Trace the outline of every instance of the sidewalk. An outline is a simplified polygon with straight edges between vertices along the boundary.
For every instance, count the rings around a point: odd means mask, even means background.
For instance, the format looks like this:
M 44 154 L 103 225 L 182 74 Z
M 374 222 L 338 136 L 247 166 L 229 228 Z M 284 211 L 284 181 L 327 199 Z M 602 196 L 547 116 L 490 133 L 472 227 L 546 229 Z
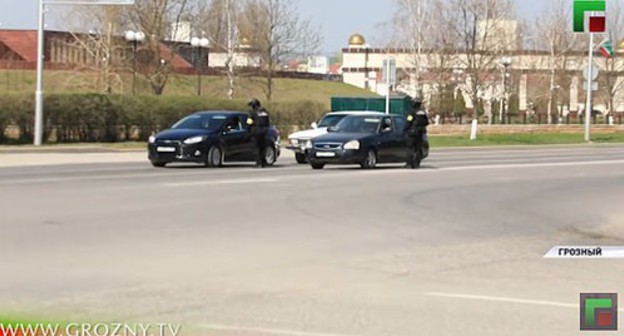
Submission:
M 47 165 L 87 164 L 100 163 L 132 163 L 141 162 L 148 163 L 147 154 L 144 150 L 137 152 L 123 152 L 101 153 L 90 152 L 68 153 L 27 152 L 17 153 L 4 153 L 0 152 L 0 167 L 40 166 Z

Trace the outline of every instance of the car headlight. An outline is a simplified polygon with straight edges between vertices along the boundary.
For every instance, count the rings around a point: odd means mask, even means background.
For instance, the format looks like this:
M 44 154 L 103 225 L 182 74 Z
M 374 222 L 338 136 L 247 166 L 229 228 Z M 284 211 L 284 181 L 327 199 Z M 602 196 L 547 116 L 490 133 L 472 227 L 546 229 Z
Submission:
M 156 137 L 152 135 L 153 136 L 150 136 L 148 141 L 151 145 L 152 144 L 156 142 Z
M 305 148 L 307 149 L 311 149 L 313 146 L 312 142 L 313 141 L 309 140 L 305 143 Z
M 201 142 L 205 139 L 204 138 L 203 136 L 195 136 L 197 137 L 192 137 L 185 140 L 184 139 L 184 144 L 190 145 L 191 144 L 196 144 Z
M 350 141 L 345 144 L 344 144 L 343 148 L 346 150 L 359 150 L 360 148 L 360 142 L 356 140 L 352 140 L 354 141 Z
M 299 140 L 297 139 L 292 138 L 294 139 L 290 139 L 290 143 L 294 146 L 298 146 L 299 144 Z

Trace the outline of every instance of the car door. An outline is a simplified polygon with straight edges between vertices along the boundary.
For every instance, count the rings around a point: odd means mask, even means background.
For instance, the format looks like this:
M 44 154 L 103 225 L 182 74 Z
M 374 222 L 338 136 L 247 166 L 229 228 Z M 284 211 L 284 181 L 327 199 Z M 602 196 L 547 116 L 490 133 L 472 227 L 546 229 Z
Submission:
M 243 131 L 243 140 L 240 147 L 240 151 L 238 157 L 240 161 L 253 161 L 255 160 L 253 143 L 251 138 L 250 133 L 249 125 L 247 123 L 247 119 L 250 117 L 246 114 L 240 114 L 239 117 L 241 121 L 241 127 Z
M 398 116 L 394 118 L 394 130 L 396 142 L 396 147 L 393 152 L 394 152 L 395 160 L 398 162 L 402 162 L 406 160 L 407 152 L 407 145 L 406 130 L 407 122 L 405 118 Z
M 395 151 L 397 146 L 394 131 L 394 125 L 393 121 L 391 117 L 383 117 L 380 124 L 380 128 L 378 136 L 377 154 L 379 162 L 390 162 L 394 161 Z M 387 121 L 390 123 L 390 127 L 388 130 L 384 130 L 384 126 Z
M 240 159 L 244 151 L 247 134 L 242 125 L 242 120 L 238 116 L 227 119 L 226 126 L 221 134 L 221 143 L 225 150 L 226 160 L 231 161 L 241 160 Z

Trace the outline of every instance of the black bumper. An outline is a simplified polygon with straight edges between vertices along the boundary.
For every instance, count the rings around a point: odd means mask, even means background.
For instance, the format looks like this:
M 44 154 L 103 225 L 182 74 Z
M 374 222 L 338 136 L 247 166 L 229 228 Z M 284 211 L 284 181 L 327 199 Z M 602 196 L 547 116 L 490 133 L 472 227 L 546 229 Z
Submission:
M 343 165 L 352 164 L 360 164 L 364 159 L 367 154 L 360 150 L 346 150 L 342 149 L 326 150 L 310 149 L 308 152 L 308 157 L 309 161 L 314 163 L 331 164 L 345 164 Z M 331 157 L 325 156 L 327 155 L 334 155 Z M 326 154 L 328 153 L 334 153 L 332 154 Z
M 180 143 L 157 144 L 148 144 L 148 157 L 151 162 L 165 163 L 176 162 L 183 162 L 202 163 L 206 161 L 207 151 L 205 144 L 201 143 L 197 144 L 187 145 Z M 165 150 L 162 148 L 168 148 Z

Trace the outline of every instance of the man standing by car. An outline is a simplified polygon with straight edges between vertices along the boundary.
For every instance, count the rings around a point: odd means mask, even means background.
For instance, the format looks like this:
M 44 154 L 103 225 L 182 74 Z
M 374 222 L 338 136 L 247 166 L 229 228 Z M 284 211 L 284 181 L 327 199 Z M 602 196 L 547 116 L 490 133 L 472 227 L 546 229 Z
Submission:
M 256 99 L 252 99 L 249 103 L 249 105 L 252 109 L 251 116 L 247 119 L 247 123 L 250 127 L 250 134 L 252 138 L 255 157 L 256 155 L 256 167 L 261 167 L 263 168 L 267 166 L 266 159 L 266 146 L 267 148 L 266 140 L 270 125 L 270 120 L 268 112 L 265 108 L 262 107 L 260 101 Z
M 422 159 L 423 153 L 424 138 L 426 133 L 426 129 L 429 124 L 428 116 L 422 105 L 422 100 L 418 97 L 413 100 L 411 109 L 407 116 L 407 149 L 408 151 L 407 156 L 406 168 L 418 168 Z

